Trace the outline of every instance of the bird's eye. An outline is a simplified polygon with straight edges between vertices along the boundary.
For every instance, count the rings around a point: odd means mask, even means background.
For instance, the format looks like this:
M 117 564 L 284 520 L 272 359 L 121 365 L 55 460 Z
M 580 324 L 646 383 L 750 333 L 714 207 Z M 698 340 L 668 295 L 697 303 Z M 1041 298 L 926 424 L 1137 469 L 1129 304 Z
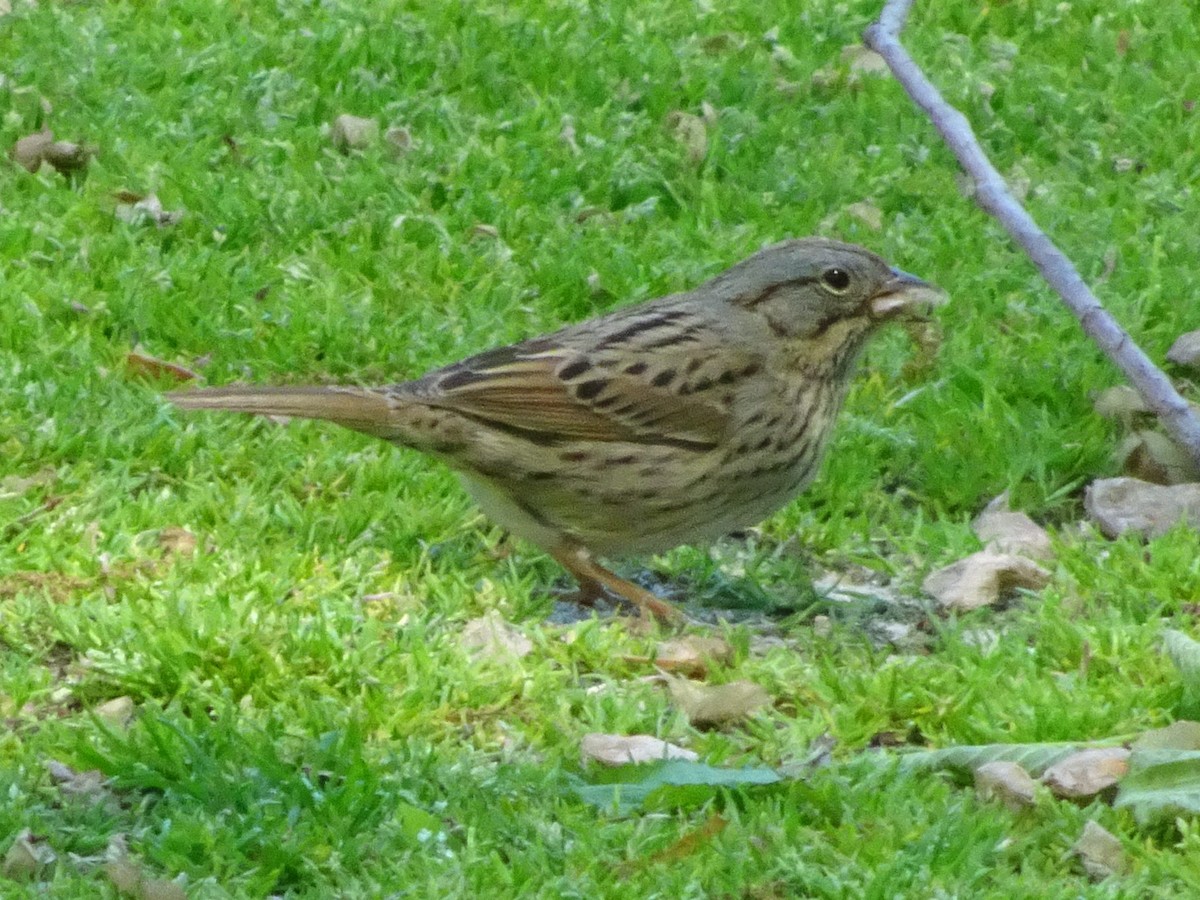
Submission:
M 843 269 L 834 267 L 826 270 L 822 273 L 821 278 L 823 283 L 827 288 L 836 293 L 840 293 L 844 291 L 849 287 L 851 279 L 849 273 Z

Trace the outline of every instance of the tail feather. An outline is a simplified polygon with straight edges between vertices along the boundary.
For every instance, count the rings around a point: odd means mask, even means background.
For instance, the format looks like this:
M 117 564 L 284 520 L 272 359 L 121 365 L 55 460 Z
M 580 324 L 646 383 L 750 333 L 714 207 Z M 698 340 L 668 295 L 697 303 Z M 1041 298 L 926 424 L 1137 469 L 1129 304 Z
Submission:
M 179 408 L 190 410 L 220 410 L 265 415 L 275 415 L 326 420 L 351 429 L 387 439 L 396 439 L 399 431 L 394 405 L 383 392 L 357 387 L 325 386 L 270 387 L 243 385 L 168 392 L 165 397 Z

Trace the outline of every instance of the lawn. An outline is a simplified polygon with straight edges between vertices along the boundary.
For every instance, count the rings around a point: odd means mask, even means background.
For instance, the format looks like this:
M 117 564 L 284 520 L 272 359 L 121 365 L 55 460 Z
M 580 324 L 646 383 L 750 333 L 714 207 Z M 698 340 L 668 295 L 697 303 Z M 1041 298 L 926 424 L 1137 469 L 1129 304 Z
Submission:
M 862 70 L 851 52 L 878 2 L 584 2 L 58 3 L 17 1 L 0 19 L 0 149 L 43 127 L 95 150 L 86 172 L 69 176 L 0 164 L 0 854 L 24 831 L 57 861 L 0 876 L 0 896 L 106 896 L 170 896 L 169 878 L 195 897 L 543 896 L 548 897 L 1188 897 L 1200 878 L 1200 830 L 1188 819 L 1145 824 L 1107 803 L 1039 798 L 1021 813 L 978 798 L 963 779 L 899 768 L 896 748 L 1117 739 L 1200 713 L 1161 645 L 1167 628 L 1195 636 L 1200 564 L 1196 531 L 1110 541 L 1081 524 L 1085 484 L 1114 474 L 1119 427 L 1093 414 L 1092 397 L 1119 377 L 998 228 L 967 199 L 954 160 L 893 80 Z M 751 535 L 619 564 L 620 572 L 665 587 L 733 651 L 704 681 L 757 683 L 771 701 L 739 722 L 707 730 L 691 725 L 647 659 L 666 634 L 611 615 L 562 624 L 554 594 L 567 585 L 553 561 L 484 521 L 445 468 L 417 454 L 323 425 L 177 412 L 161 399 L 173 379 L 129 364 L 132 350 L 200 372 L 204 382 L 389 382 L 628 303 L 687 289 L 772 241 L 816 233 L 864 244 L 949 291 L 936 355 L 897 328 L 871 346 L 817 483 Z M 1154 359 L 1200 321 L 1200 68 L 1200 20 L 1187 2 L 918 3 L 905 40 L 1107 305 Z M 785 780 L 622 811 L 586 803 L 575 788 L 604 777 L 580 763 L 580 739 L 590 732 L 657 735 L 724 769 L 774 769 Z M 1055 536 L 1050 585 L 998 607 L 947 616 L 921 593 L 925 575 L 981 547 L 970 522 L 1001 491 Z M 1093 882 L 1069 851 L 1089 820 L 1121 839 L 1129 873 Z M 493 611 L 532 643 L 523 658 L 475 657 L 461 639 L 466 623 Z M 375 120 L 381 133 L 359 149 L 339 150 L 330 125 L 342 113 Z M 829 576 L 865 581 L 906 602 L 832 600 Z M 132 214 L 129 201 L 152 193 L 179 219 Z

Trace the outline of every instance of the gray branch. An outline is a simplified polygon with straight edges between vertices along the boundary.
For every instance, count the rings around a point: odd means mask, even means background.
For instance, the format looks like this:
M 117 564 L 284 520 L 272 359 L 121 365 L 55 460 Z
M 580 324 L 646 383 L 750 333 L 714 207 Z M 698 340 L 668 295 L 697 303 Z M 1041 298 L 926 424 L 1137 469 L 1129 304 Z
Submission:
M 944 99 L 898 40 L 912 5 L 912 0 L 887 0 L 878 20 L 865 30 L 864 43 L 881 55 L 912 100 L 925 111 L 976 186 L 975 198 L 983 210 L 995 218 L 1023 249 L 1081 325 L 1083 329 L 1136 388 L 1172 438 L 1200 465 L 1200 422 L 1171 383 L 1096 298 L 1070 260 L 1055 245 L 1008 190 L 1004 180 L 983 151 L 966 117 Z

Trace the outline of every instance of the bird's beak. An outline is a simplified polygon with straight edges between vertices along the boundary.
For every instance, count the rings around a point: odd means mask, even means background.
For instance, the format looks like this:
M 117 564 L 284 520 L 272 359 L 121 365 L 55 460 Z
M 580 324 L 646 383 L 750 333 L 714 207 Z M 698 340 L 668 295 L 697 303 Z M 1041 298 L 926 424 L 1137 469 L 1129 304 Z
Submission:
M 921 316 L 928 313 L 934 308 L 947 303 L 948 297 L 945 291 L 909 273 L 893 268 L 892 275 L 879 292 L 870 299 L 869 306 L 872 316 L 882 319 L 904 316 Z

